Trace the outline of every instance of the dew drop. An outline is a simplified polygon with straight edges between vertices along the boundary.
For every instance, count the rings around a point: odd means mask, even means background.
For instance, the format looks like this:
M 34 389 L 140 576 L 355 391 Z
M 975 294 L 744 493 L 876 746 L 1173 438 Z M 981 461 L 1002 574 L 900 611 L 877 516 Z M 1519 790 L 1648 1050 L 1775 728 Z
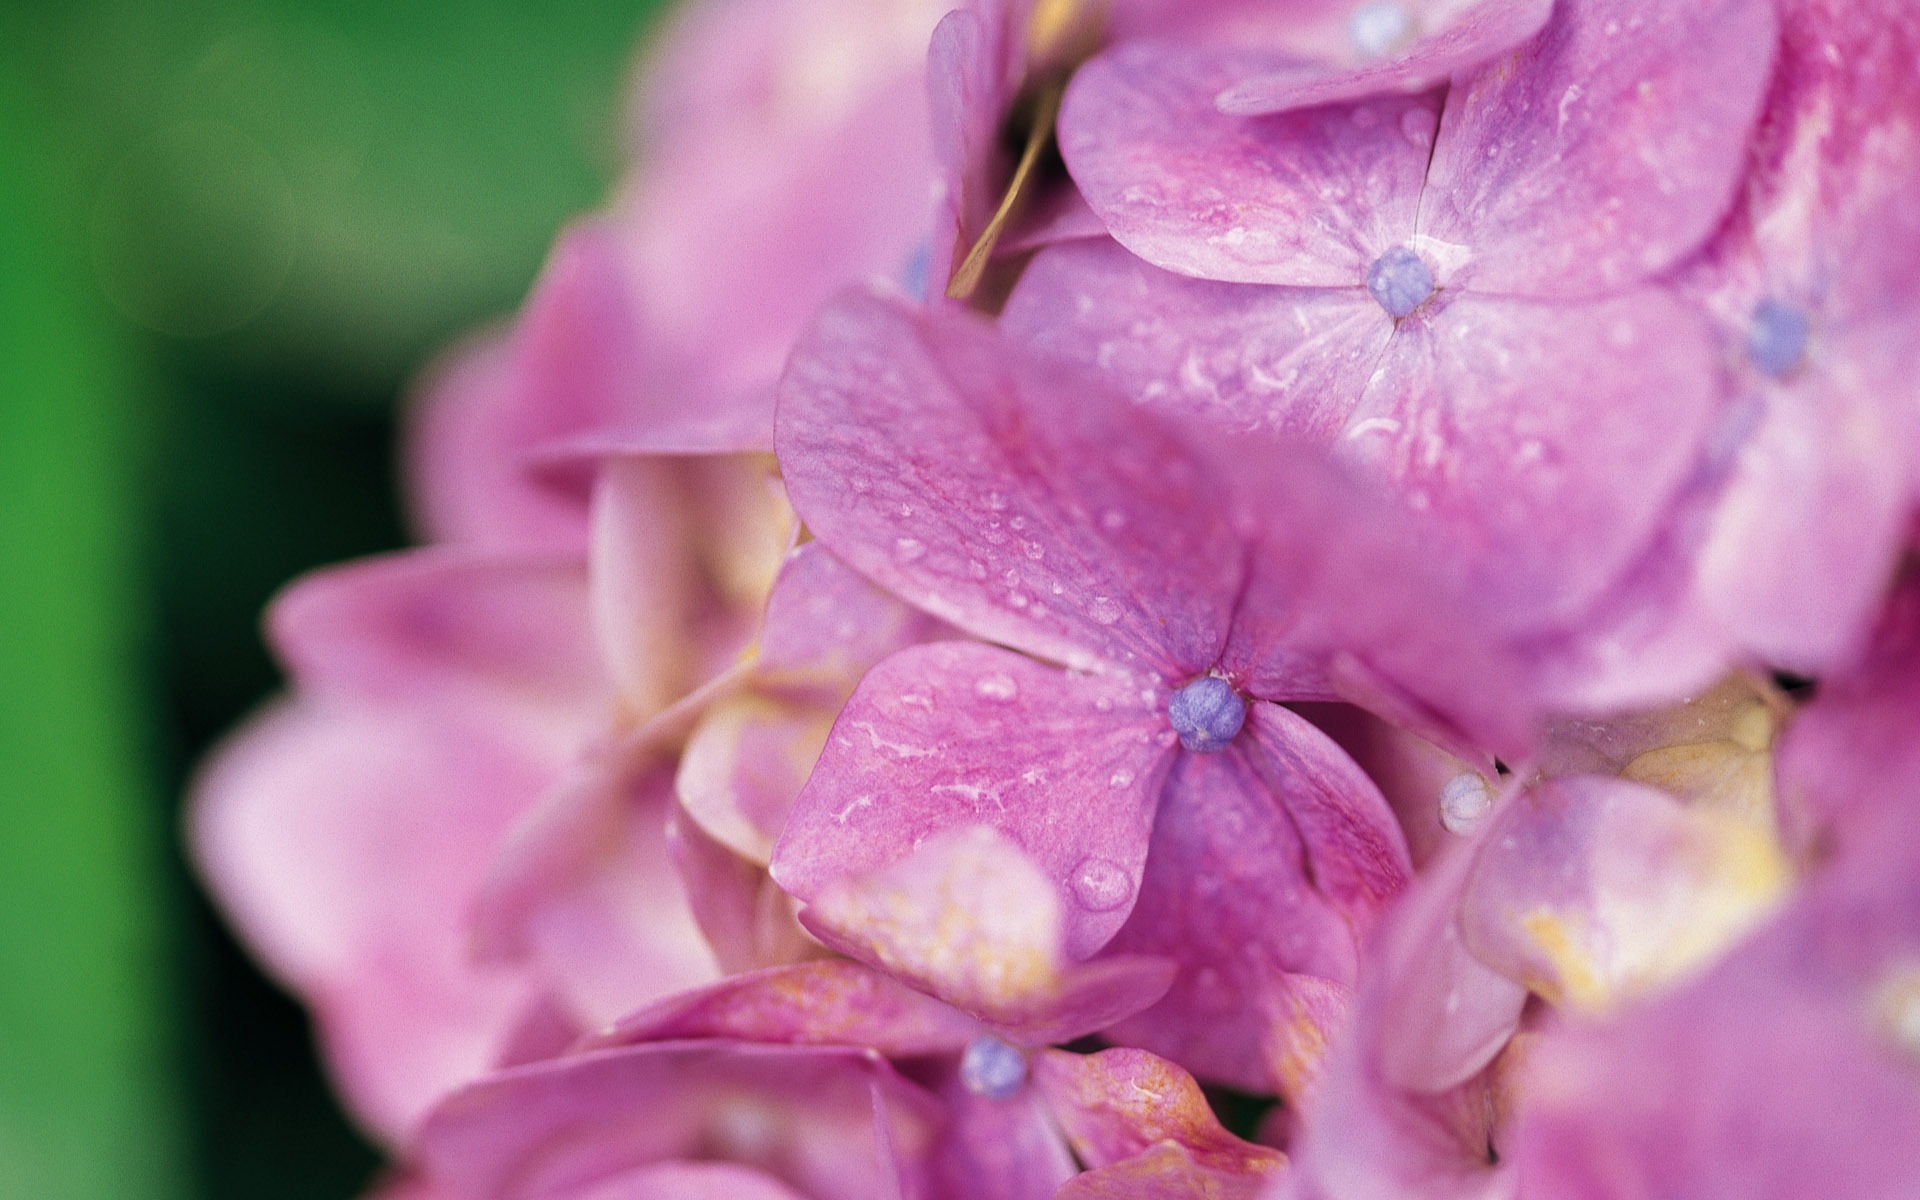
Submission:
M 1811 330 L 1810 321 L 1805 311 L 1783 301 L 1768 298 L 1757 306 L 1750 321 L 1747 336 L 1747 349 L 1749 360 L 1755 368 L 1775 379 L 1783 378 L 1794 370 L 1804 359 Z
M 1348 31 L 1351 42 L 1357 53 L 1366 58 L 1383 57 L 1405 47 L 1412 39 L 1414 24 L 1411 16 L 1401 5 L 1390 0 L 1375 0 L 1356 9 L 1350 18 Z
M 1014 700 L 1018 695 L 1017 683 L 1009 676 L 998 672 L 981 677 L 976 683 L 975 688 L 977 694 L 984 698 L 1004 702 Z
M 1169 720 L 1182 745 L 1191 752 L 1209 753 L 1224 749 L 1241 730 L 1246 716 L 1246 703 L 1227 680 L 1214 676 L 1207 676 L 1187 684 L 1172 695 L 1168 703 Z
M 1106 596 L 1098 596 L 1089 605 L 1088 614 L 1093 621 L 1104 626 L 1114 625 L 1123 615 L 1122 606 L 1113 598 Z
M 899 537 L 894 542 L 894 560 L 901 564 L 910 564 L 922 558 L 926 552 L 926 545 L 917 539 L 909 537 Z
M 1125 868 L 1110 860 L 1095 856 L 1083 859 L 1075 868 L 1070 880 L 1070 887 L 1073 895 L 1083 908 L 1093 912 L 1106 912 L 1120 907 L 1132 899 L 1134 892 L 1133 880 Z
M 1473 832 L 1481 823 L 1493 805 L 1493 793 L 1485 778 L 1476 772 L 1466 771 L 1455 776 L 1442 787 L 1439 800 L 1442 825 L 1451 833 L 1464 836 Z
M 963 1086 L 974 1095 L 993 1100 L 1007 1099 L 1018 1093 L 1026 1081 L 1028 1070 L 1026 1057 L 1018 1048 L 990 1034 L 983 1034 L 969 1043 L 962 1054 L 959 1072 Z
M 1384 310 L 1397 320 L 1408 316 L 1426 302 L 1436 289 L 1432 271 L 1423 259 L 1408 246 L 1395 246 L 1379 256 L 1366 271 L 1366 287 Z
M 1132 770 L 1127 768 L 1121 768 L 1114 771 L 1110 776 L 1108 782 L 1110 787 L 1116 789 L 1127 787 L 1135 781 L 1136 775 Z

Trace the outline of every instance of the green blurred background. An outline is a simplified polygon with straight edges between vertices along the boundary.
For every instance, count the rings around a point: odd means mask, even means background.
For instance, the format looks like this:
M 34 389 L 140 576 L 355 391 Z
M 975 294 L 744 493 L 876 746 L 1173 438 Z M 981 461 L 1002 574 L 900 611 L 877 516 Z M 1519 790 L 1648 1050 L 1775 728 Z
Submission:
M 0 0 L 0 1198 L 349 1198 L 375 1177 L 378 1158 L 338 1113 L 317 1070 L 302 1012 L 255 973 L 199 896 L 179 853 L 179 795 L 198 755 L 277 682 L 257 635 L 257 612 L 277 585 L 304 568 L 402 544 L 394 471 L 395 417 L 410 377 L 437 346 L 476 322 L 508 313 L 526 289 L 557 224 L 603 195 L 620 158 L 620 101 L 634 45 L 657 0 L 391 3 L 368 0 Z

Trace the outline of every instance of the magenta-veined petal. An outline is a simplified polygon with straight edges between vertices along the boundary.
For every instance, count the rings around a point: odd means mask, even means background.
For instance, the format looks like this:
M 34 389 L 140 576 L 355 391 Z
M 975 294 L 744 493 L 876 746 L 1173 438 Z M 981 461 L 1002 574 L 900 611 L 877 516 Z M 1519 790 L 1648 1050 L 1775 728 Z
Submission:
M 828 959 L 737 975 L 700 989 L 676 995 L 625 1017 L 592 1043 L 596 1048 L 667 1040 L 726 1039 L 765 1043 L 871 1047 L 892 1058 L 958 1053 L 981 1031 L 979 1024 L 945 1004 L 909 989 L 865 965 L 839 959 Z
M 1592 297 L 1640 284 L 1697 250 L 1726 214 L 1739 184 L 1746 144 L 1768 84 L 1778 30 L 1771 0 L 1708 0 L 1680 5 L 1661 0 L 1559 0 L 1547 29 L 1513 57 L 1486 67 L 1451 88 L 1420 207 L 1420 234 L 1471 252 L 1453 282 L 1481 292 L 1555 298 Z
M 1357 938 L 1365 936 L 1382 910 L 1397 898 L 1413 873 L 1407 846 L 1394 814 L 1377 786 L 1339 746 L 1304 718 L 1278 705 L 1255 705 L 1249 717 L 1248 759 L 1257 774 L 1278 798 L 1300 837 L 1306 869 L 1314 888 L 1351 922 Z
M 1174 765 L 1156 821 L 1140 899 L 1111 946 L 1115 952 L 1171 957 L 1181 968 L 1172 988 L 1160 1003 L 1114 1030 L 1117 1038 L 1173 1060 L 1200 1077 L 1256 1093 L 1275 1087 L 1264 1052 L 1264 1015 L 1254 1001 L 1280 972 L 1296 972 L 1352 981 L 1357 955 L 1354 928 L 1313 885 L 1313 861 L 1287 809 L 1288 797 L 1270 787 L 1249 758 L 1270 756 L 1263 750 L 1236 750 L 1224 754 L 1182 754 Z M 1248 724 L 1257 727 L 1265 705 L 1257 704 Z
M 782 386 L 778 453 L 788 491 L 809 528 L 841 559 L 911 602 L 968 632 L 1077 667 L 1117 666 L 1186 676 L 1204 671 L 1218 654 L 1242 575 L 1237 531 L 1210 493 L 1207 463 L 1170 430 L 1108 390 L 1098 378 L 1035 360 L 974 317 L 949 308 L 922 313 L 875 296 L 850 293 L 824 312 L 797 347 Z
M 1361 469 L 1390 479 L 1408 504 L 1440 522 L 1454 552 L 1472 564 L 1489 607 L 1510 611 L 1516 624 L 1538 628 L 1579 609 L 1616 581 L 1649 545 L 1683 484 L 1698 463 L 1721 396 L 1712 339 L 1697 316 L 1661 293 L 1644 291 L 1578 308 L 1462 294 L 1425 320 L 1403 321 L 1338 450 Z
M 1416 210 L 1438 120 L 1438 99 L 1434 95 L 1378 97 L 1355 103 L 1256 118 L 1227 116 L 1214 105 L 1218 92 L 1273 61 L 1273 55 L 1142 41 L 1118 45 L 1082 67 L 1068 91 L 1060 119 L 1059 144 L 1074 181 L 1116 240 L 1151 263 L 1181 274 L 1226 281 L 1359 288 L 1374 260 L 1415 233 Z
M 1329 441 L 1345 426 L 1392 334 L 1393 323 L 1358 283 L 1349 288 L 1273 288 L 1197 280 L 1158 269 L 1108 239 L 1051 247 L 1034 258 L 1015 289 L 1001 318 L 1001 328 L 1050 356 L 1102 371 L 1129 398 L 1170 414 L 1201 419 L 1225 429 L 1271 429 L 1311 442 Z
M 1554 0 L 1480 0 L 1463 4 L 1455 0 L 1431 0 L 1425 3 L 1351 6 L 1348 36 L 1367 37 L 1368 27 L 1351 27 L 1361 9 L 1372 8 L 1379 14 L 1376 20 L 1392 21 L 1396 12 L 1407 22 L 1407 45 L 1390 47 L 1355 62 L 1354 46 L 1339 61 L 1306 63 L 1293 68 L 1244 79 L 1220 93 L 1217 103 L 1223 112 L 1238 115 L 1257 115 L 1352 100 L 1379 93 L 1420 91 L 1448 81 L 1517 47 L 1542 29 L 1554 7 Z
M 896 653 L 869 673 L 845 708 L 774 852 L 773 874 L 790 892 L 811 903 L 830 885 L 900 862 L 922 841 L 942 831 L 981 825 L 996 829 L 1028 856 L 1057 895 L 1066 914 L 1068 954 L 1079 959 L 1106 942 L 1123 923 L 1137 893 L 1152 822 L 1174 737 L 1164 714 L 1165 692 L 1134 679 L 1069 674 L 993 647 L 964 643 L 937 643 Z M 1061 803 L 1063 795 L 1082 798 L 1072 806 Z
M 870 667 L 898 649 L 929 638 L 941 628 L 938 623 L 901 602 L 840 561 L 818 542 L 807 542 L 789 553 L 768 597 L 753 666 L 756 685 L 787 695 L 796 690 L 818 693 L 838 704 Z

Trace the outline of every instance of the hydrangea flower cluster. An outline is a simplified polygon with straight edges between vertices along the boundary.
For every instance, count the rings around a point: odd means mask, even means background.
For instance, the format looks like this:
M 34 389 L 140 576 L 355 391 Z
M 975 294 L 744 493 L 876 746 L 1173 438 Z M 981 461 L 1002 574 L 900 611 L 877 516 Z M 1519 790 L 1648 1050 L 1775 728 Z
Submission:
M 208 881 L 266 964 L 309 1004 L 345 1103 L 393 1155 L 388 1200 L 1027 1200 L 1100 1198 L 1890 1200 L 1920 1188 L 1920 558 L 1920 7 L 1886 0 L 689 0 L 652 52 L 635 114 L 637 156 L 614 201 L 564 232 L 518 320 L 455 350 L 428 382 L 410 445 L 422 549 L 314 574 L 278 599 L 269 626 L 292 687 L 224 746 L 201 778 L 190 834 Z

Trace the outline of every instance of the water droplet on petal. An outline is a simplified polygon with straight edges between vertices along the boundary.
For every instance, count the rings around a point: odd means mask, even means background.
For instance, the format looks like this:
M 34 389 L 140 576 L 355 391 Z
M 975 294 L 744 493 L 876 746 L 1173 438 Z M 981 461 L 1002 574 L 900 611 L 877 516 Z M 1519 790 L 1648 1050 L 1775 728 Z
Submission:
M 1755 368 L 1775 379 L 1783 378 L 1794 370 L 1804 359 L 1811 330 L 1810 320 L 1806 312 L 1798 307 L 1779 300 L 1770 299 L 1762 302 L 1755 309 L 1748 328 L 1747 347 L 1749 360 Z
M 1396 246 L 1379 256 L 1366 272 L 1366 287 L 1384 310 L 1397 320 L 1406 317 L 1420 307 L 1435 291 L 1435 283 L 1431 268 L 1410 247 Z
M 1092 620 L 1101 625 L 1111 625 L 1117 622 L 1123 614 L 1122 606 L 1111 597 L 1098 596 L 1089 604 L 1088 613 Z
M 1457 835 L 1471 834 L 1479 825 L 1493 806 L 1493 793 L 1486 779 L 1476 772 L 1468 771 L 1457 775 L 1444 785 L 1440 794 L 1440 815 L 1443 826 L 1450 832 Z
M 1074 897 L 1083 908 L 1094 912 L 1104 912 L 1119 908 L 1133 898 L 1135 883 L 1125 868 L 1110 860 L 1096 856 L 1084 859 L 1076 866 L 1070 880 L 1070 887 Z
M 1246 702 L 1224 678 L 1207 676 L 1187 684 L 1172 695 L 1168 703 L 1169 719 L 1182 745 L 1191 751 L 1205 753 L 1223 750 L 1242 729 L 1246 715 Z
M 909 564 L 923 557 L 926 552 L 926 546 L 917 539 L 909 537 L 899 537 L 894 542 L 894 560 L 901 564 Z
M 1127 768 L 1121 768 L 1116 770 L 1111 774 L 1108 782 L 1110 787 L 1117 789 L 1126 787 L 1133 783 L 1136 776 L 1134 772 Z
M 1000 701 L 1010 701 L 1016 698 L 1018 694 L 1017 684 L 1009 675 L 995 673 L 981 677 L 976 683 L 975 688 L 977 694 L 984 698 Z
M 963 1086 L 974 1095 L 993 1100 L 1007 1099 L 1018 1093 L 1026 1081 L 1028 1070 L 1026 1056 L 1020 1049 L 990 1034 L 978 1036 L 968 1044 L 962 1055 L 959 1072 Z
M 1412 17 L 1401 5 L 1390 0 L 1376 0 L 1356 8 L 1350 19 L 1348 33 L 1356 53 L 1367 58 L 1383 57 L 1403 48 L 1413 40 L 1414 24 Z

